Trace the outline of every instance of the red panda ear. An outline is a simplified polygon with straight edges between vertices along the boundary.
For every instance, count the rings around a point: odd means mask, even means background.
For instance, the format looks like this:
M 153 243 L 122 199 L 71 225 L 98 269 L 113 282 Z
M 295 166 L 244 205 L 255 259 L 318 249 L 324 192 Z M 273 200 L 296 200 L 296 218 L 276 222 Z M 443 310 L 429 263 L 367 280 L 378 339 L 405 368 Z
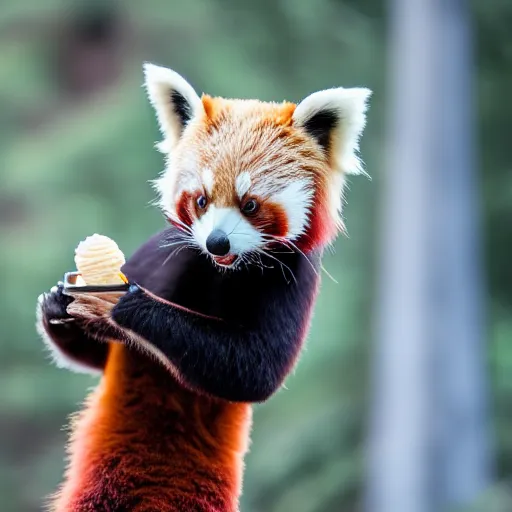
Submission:
M 185 127 L 203 108 L 201 100 L 191 85 L 181 76 L 170 69 L 147 63 L 144 66 L 145 84 L 150 101 L 156 112 L 157 117 L 164 140 L 159 146 L 165 152 L 172 150 L 179 140 Z
M 312 136 L 327 154 L 332 166 L 337 170 L 347 173 L 356 174 L 363 172 L 360 160 L 357 155 L 359 147 L 359 140 L 365 125 L 366 119 L 367 101 L 371 94 L 371 90 L 364 88 L 336 88 L 313 93 L 298 104 L 293 115 L 294 125 L 301 127 Z

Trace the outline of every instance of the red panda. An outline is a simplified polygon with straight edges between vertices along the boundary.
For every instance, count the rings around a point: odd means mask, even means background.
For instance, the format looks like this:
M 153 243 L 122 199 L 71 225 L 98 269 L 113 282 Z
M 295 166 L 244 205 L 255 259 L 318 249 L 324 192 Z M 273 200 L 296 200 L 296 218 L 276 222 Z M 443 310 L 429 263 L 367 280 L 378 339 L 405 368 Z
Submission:
M 159 206 L 171 227 L 152 237 L 129 259 L 123 270 L 132 285 L 116 304 L 90 296 L 69 297 L 60 285 L 41 297 L 38 308 L 40 332 L 61 363 L 72 367 L 104 372 L 102 382 L 75 423 L 70 446 L 70 462 L 63 485 L 52 502 L 51 511 L 177 511 L 236 512 L 241 491 L 243 458 L 247 448 L 251 418 L 250 403 L 264 401 L 277 391 L 296 362 L 308 330 L 318 288 L 321 253 L 341 228 L 342 193 L 346 175 L 363 172 L 357 155 L 359 138 L 364 127 L 369 90 L 339 88 L 314 93 L 299 103 L 266 103 L 254 100 L 230 100 L 197 95 L 188 82 L 174 71 L 149 64 L 145 66 L 146 88 L 164 137 L 158 147 L 166 156 L 166 170 L 155 182 Z

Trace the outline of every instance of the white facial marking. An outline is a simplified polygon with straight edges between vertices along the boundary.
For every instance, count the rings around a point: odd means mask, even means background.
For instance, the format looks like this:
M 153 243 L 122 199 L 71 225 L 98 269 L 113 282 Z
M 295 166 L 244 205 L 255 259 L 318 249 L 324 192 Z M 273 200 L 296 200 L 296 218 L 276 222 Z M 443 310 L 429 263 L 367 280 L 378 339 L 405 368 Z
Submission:
M 211 195 L 213 190 L 213 187 L 214 179 L 212 170 L 209 168 L 205 168 L 202 173 L 202 175 L 203 183 L 207 193 Z
M 238 209 L 234 208 L 218 208 L 214 205 L 210 205 L 207 211 L 201 218 L 194 221 L 192 228 L 197 243 L 207 252 L 206 245 L 206 241 L 211 232 L 217 229 L 224 231 L 228 236 L 230 243 L 230 254 L 236 254 L 238 255 L 262 246 L 264 242 L 261 233 L 257 230 L 246 220 Z
M 244 195 L 248 192 L 251 186 L 251 180 L 250 176 L 248 172 L 242 172 L 236 179 L 235 188 L 236 186 L 236 192 L 239 198 L 242 199 Z
M 193 192 L 200 188 L 200 183 L 197 177 L 193 175 L 190 175 L 180 181 L 180 187 L 178 191 L 177 190 L 178 194 L 179 194 L 184 191 L 189 192 Z
M 153 181 L 153 185 L 157 192 L 159 197 L 158 203 L 160 207 L 164 212 L 169 213 L 174 212 L 176 203 L 182 192 L 194 192 L 198 190 L 203 186 L 201 178 L 197 170 L 197 156 L 192 152 L 188 152 L 184 155 L 180 155 L 179 160 L 168 159 L 166 168 L 157 179 Z M 186 172 L 179 170 L 186 169 Z
M 313 190 L 310 181 L 306 179 L 301 179 L 291 183 L 271 198 L 282 205 L 286 211 L 288 223 L 288 231 L 286 238 L 292 240 L 303 234 L 308 224 L 310 209 L 312 205 L 313 197 Z
M 342 194 L 345 182 L 345 176 L 340 173 L 333 173 L 331 177 L 330 177 L 328 193 L 329 195 L 329 203 L 332 217 L 338 220 L 339 225 L 342 225 L 341 220 L 341 216 L 343 203 L 342 199 L 344 194 Z

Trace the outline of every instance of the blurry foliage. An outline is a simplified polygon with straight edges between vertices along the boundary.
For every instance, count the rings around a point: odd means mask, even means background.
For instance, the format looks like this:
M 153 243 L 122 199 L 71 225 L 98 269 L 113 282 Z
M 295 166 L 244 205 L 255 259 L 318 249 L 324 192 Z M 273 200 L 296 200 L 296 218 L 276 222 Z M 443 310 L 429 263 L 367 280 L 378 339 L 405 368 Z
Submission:
M 0 498 L 2 511 L 35 511 L 60 480 L 63 467 L 66 416 L 77 408 L 95 379 L 58 370 L 49 363 L 34 328 L 35 298 L 73 268 L 73 249 L 79 240 L 95 231 L 112 236 L 128 254 L 164 224 L 158 212 L 147 204 L 154 197 L 148 182 L 162 170 L 162 157 L 151 147 L 160 135 L 142 88 L 141 62 L 148 60 L 175 68 L 199 89 L 215 95 L 296 101 L 312 91 L 338 85 L 363 85 L 375 90 L 362 152 L 373 182 L 361 177 L 351 180 L 347 195 L 346 222 L 350 238 L 341 237 L 334 253 L 326 256 L 324 266 L 338 283 L 325 276 L 308 346 L 297 370 L 274 400 L 256 409 L 252 449 L 247 458 L 243 512 L 325 512 L 358 510 L 363 472 L 368 357 L 370 353 L 376 202 L 385 154 L 383 121 L 385 94 L 385 7 L 380 0 L 261 0 L 257 2 L 226 0 L 100 2 L 103 12 L 118 17 L 124 32 L 118 74 L 100 86 L 93 80 L 81 96 L 66 89 L 65 69 L 59 59 L 67 44 L 66 33 L 99 3 L 50 0 L 38 3 L 19 0 L 0 4 L 0 101 L 3 107 L 0 128 L 0 266 L 4 292 L 0 296 Z M 487 238 L 487 267 L 490 280 L 490 357 L 494 388 L 494 415 L 497 437 L 498 477 L 512 474 L 512 280 L 511 259 L 512 161 L 509 153 L 512 77 L 512 4 L 507 0 L 475 2 L 478 54 L 478 90 L 485 231 Z M 74 64 L 96 73 L 94 44 L 78 50 Z M 490 508 L 491 500 L 511 500 L 506 492 L 495 492 L 482 510 L 499 512 L 506 509 Z

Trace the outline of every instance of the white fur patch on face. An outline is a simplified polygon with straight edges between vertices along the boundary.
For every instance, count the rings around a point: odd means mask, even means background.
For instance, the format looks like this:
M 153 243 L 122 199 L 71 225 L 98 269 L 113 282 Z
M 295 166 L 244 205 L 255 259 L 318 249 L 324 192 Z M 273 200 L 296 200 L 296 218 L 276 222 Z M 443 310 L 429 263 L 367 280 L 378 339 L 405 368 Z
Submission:
M 292 240 L 303 234 L 307 227 L 313 199 L 313 191 L 310 180 L 302 179 L 293 182 L 288 185 L 279 192 L 273 195 L 272 199 L 282 205 L 286 212 L 289 227 L 286 238 Z
M 211 195 L 213 190 L 213 187 L 214 179 L 212 170 L 209 168 L 205 168 L 202 173 L 202 176 L 203 184 L 207 193 Z
M 248 252 L 264 245 L 263 237 L 260 232 L 253 227 L 243 216 L 239 210 L 235 208 L 218 208 L 212 204 L 201 218 L 194 221 L 192 228 L 195 239 L 201 248 L 207 253 L 206 241 L 211 232 L 217 229 L 224 231 L 228 236 L 230 243 L 230 254 L 235 254 L 239 255 L 243 253 Z
M 177 190 L 178 196 L 182 192 L 186 191 L 187 192 L 193 192 L 199 189 L 201 185 L 200 181 L 197 176 L 191 174 L 182 178 L 179 183 L 179 187 Z
M 176 203 L 183 192 L 193 193 L 199 191 L 204 186 L 202 177 L 198 169 L 197 156 L 193 151 L 188 151 L 184 154 L 180 154 L 175 158 L 168 158 L 166 168 L 157 179 L 153 181 L 153 187 L 156 191 L 159 197 L 157 203 L 161 210 L 169 217 L 174 217 L 176 213 Z
M 235 185 L 236 193 L 241 200 L 249 190 L 251 186 L 251 180 L 250 176 L 248 172 L 242 172 L 236 179 Z
M 183 192 L 193 193 L 199 190 L 203 187 L 203 180 L 198 170 L 197 157 L 193 151 L 188 151 L 184 154 L 180 154 L 177 158 L 168 158 L 165 169 L 156 180 L 153 180 L 153 186 L 159 197 L 157 203 L 161 210 L 168 216 L 174 217 L 175 211 L 176 203 Z
M 333 173 L 329 180 L 329 187 L 328 191 L 329 197 L 329 204 L 332 217 L 337 220 L 338 228 L 339 226 L 340 230 L 343 224 L 341 220 L 341 216 L 343 204 L 343 191 L 345 183 L 345 176 L 340 173 Z
M 188 174 L 180 179 L 179 183 L 176 183 L 176 179 L 170 170 L 166 170 L 157 180 L 154 180 L 153 185 L 159 196 L 157 204 L 166 215 L 173 217 L 175 213 L 176 202 L 182 192 L 193 192 L 201 188 L 201 183 L 197 175 L 193 174 Z

